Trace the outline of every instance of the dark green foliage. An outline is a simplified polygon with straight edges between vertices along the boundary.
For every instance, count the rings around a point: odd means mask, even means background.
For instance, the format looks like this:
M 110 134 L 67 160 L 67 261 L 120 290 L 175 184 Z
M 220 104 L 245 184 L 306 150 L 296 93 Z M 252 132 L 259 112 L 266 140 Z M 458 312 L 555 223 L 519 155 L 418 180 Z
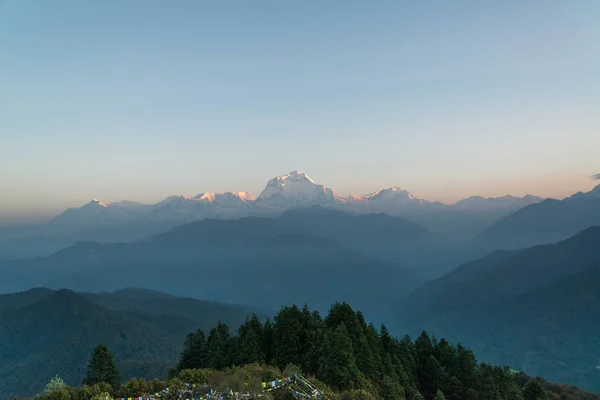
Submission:
M 207 345 L 208 345 L 209 363 L 210 367 L 216 369 L 221 369 L 233 363 L 235 359 L 233 355 L 228 351 L 234 347 L 230 342 L 231 335 L 228 326 L 220 322 L 219 322 L 216 327 L 212 328 L 208 336 Z
M 335 328 L 327 330 L 323 343 L 323 347 L 320 365 L 321 365 L 320 374 L 324 381 L 341 390 L 350 389 L 358 378 L 359 370 L 354 359 L 352 342 L 345 326 L 342 323 Z
M 161 293 L 132 289 L 112 293 L 90 294 L 67 291 L 33 290 L 40 296 L 33 296 L 28 292 L 10 295 L 9 308 L 0 312 L 0 400 L 16 395 L 31 396 L 41 392 L 52 377 L 59 375 L 69 386 L 80 384 L 85 377 L 87 365 L 94 348 L 99 343 L 104 343 L 112 352 L 123 379 L 165 377 L 169 368 L 176 366 L 181 354 L 187 333 L 201 328 L 206 334 L 220 319 L 236 330 L 251 312 L 240 307 L 171 296 Z
M 336 303 L 331 308 L 326 318 L 322 320 L 318 312 L 311 312 L 306 306 L 301 309 L 296 306 L 283 307 L 274 319 L 274 325 L 267 321 L 263 326 L 256 317 L 249 318 L 240 328 L 237 335 L 231 335 L 226 326 L 220 323 L 212 329 L 209 338 L 209 354 L 208 365 L 220 368 L 269 360 L 272 353 L 272 361 L 287 374 L 300 370 L 305 376 L 315 376 L 326 384 L 340 392 L 341 399 L 425 400 L 523 400 L 528 393 L 539 397 L 540 393 L 553 392 L 554 398 L 541 397 L 541 400 L 570 400 L 579 399 L 600 400 L 600 397 L 578 391 L 570 393 L 563 387 L 556 386 L 544 388 L 545 383 L 538 381 L 527 383 L 525 374 L 518 374 L 505 367 L 499 367 L 484 363 L 478 363 L 472 351 L 461 345 L 454 346 L 444 339 L 438 340 L 423 331 L 415 342 L 408 335 L 399 340 L 391 336 L 384 324 L 379 331 L 371 324 L 367 324 L 363 316 L 344 303 Z M 268 381 L 282 376 L 269 371 L 260 378 Z M 196 380 L 207 381 L 205 374 Z M 182 361 L 188 354 L 183 351 Z M 579 397 L 568 397 L 575 393 Z M 186 379 L 195 379 L 186 375 Z
M 263 347 L 264 338 L 263 327 L 260 321 L 256 315 L 252 315 L 252 317 L 239 327 L 239 336 L 238 347 L 239 345 L 238 358 L 236 364 L 240 365 L 260 362 L 264 362 L 265 358 Z
M 282 368 L 289 364 L 300 365 L 302 352 L 302 341 L 301 334 L 303 333 L 302 314 L 301 310 L 295 305 L 288 307 L 283 307 L 274 319 L 273 340 L 273 357 L 275 364 Z
M 524 400 L 547 400 L 549 396 L 541 384 L 537 379 L 530 379 L 526 384 L 523 390 Z
M 121 380 L 119 371 L 115 363 L 114 358 L 105 344 L 99 344 L 94 350 L 92 357 L 89 363 L 86 376 L 83 381 L 83 385 L 92 385 L 102 383 L 106 383 L 115 388 L 119 387 Z
M 185 382 L 253 391 L 261 391 L 260 382 L 291 375 L 297 372 L 322 382 L 319 387 L 336 389 L 337 393 L 329 392 L 331 400 L 434 400 L 442 398 L 449 400 L 599 400 L 600 397 L 563 385 L 554 385 L 539 379 L 531 380 L 527 375 L 484 363 L 478 363 L 470 350 L 460 345 L 454 346 L 443 339 L 438 340 L 423 332 L 415 342 L 406 336 L 399 340 L 391 336 L 384 325 L 379 331 L 371 324 L 367 324 L 362 314 L 342 303 L 333 306 L 324 321 L 317 312 L 295 306 L 283 307 L 272 323 L 268 321 L 263 325 L 256 316 L 251 316 L 233 332 L 226 324 L 218 322 L 206 337 L 203 330 L 197 329 L 181 340 L 183 347 L 177 369 L 172 369 L 169 380 L 130 379 L 119 388 L 116 379 L 111 382 L 115 387 L 103 383 L 77 388 L 65 387 L 40 396 L 39 400 L 83 400 L 98 399 L 104 392 L 113 397 L 135 397 L 155 393 L 167 387 L 178 388 Z M 107 360 L 108 349 L 99 348 L 90 366 L 107 364 L 95 360 Z M 263 364 L 268 360 L 286 364 L 281 368 Z M 176 389 L 164 397 L 169 400 L 178 398 Z M 282 393 L 276 393 L 274 398 L 284 398 Z
M 178 370 L 191 369 L 207 368 L 209 358 L 207 340 L 204 333 L 200 328 L 196 331 L 187 335 L 180 361 L 177 367 Z

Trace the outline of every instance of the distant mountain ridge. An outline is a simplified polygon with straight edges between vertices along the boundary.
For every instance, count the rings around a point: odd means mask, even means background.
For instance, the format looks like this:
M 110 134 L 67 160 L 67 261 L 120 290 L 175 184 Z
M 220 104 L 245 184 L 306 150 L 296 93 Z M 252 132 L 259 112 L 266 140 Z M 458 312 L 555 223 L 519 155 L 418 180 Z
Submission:
M 588 228 L 564 241 L 511 251 L 498 251 L 482 258 L 464 264 L 445 276 L 428 282 L 400 302 L 397 311 L 395 327 L 415 335 L 423 329 L 476 348 L 489 361 L 506 364 L 532 374 L 544 375 L 556 381 L 567 382 L 600 391 L 600 370 L 596 369 L 598 360 L 600 299 L 600 226 Z
M 548 199 L 522 208 L 500 219 L 485 230 L 475 238 L 474 243 L 481 247 L 486 247 L 490 250 L 503 249 L 509 250 L 541 244 L 557 242 L 565 239 L 591 226 L 600 225 L 600 184 L 587 193 L 580 192 L 562 200 Z
M 128 243 L 104 243 L 81 241 L 43 258 L 0 262 L 0 292 L 18 291 L 37 286 L 66 287 L 90 292 L 115 290 L 128 286 L 140 286 L 169 293 L 236 304 L 247 304 L 264 308 L 294 303 L 306 303 L 318 309 L 338 300 L 347 301 L 368 311 L 374 316 L 382 319 L 389 310 L 380 305 L 390 298 L 398 298 L 424 282 L 425 278 L 415 270 L 401 264 L 402 254 L 418 246 L 429 248 L 431 232 L 400 217 L 391 217 L 385 214 L 360 216 L 323 208 L 290 210 L 277 218 L 253 217 L 226 220 L 206 219 L 182 225 L 140 241 Z M 385 260 L 368 255 L 378 250 L 377 246 L 384 246 L 389 253 Z
M 250 192 L 203 193 L 193 196 L 171 196 L 160 202 L 153 205 L 145 205 L 128 201 L 107 204 L 94 200 L 80 208 L 75 208 L 67 210 L 52 220 L 50 224 L 61 225 L 89 223 L 96 220 L 100 223 L 107 224 L 115 221 L 122 222 L 143 218 L 153 221 L 164 221 L 168 220 L 187 221 L 204 218 L 238 218 L 251 215 L 260 216 L 281 212 L 297 207 L 318 206 L 332 207 L 362 214 L 380 212 L 397 215 L 407 211 L 429 209 L 433 210 L 452 209 L 477 211 L 495 209 L 512 210 L 541 201 L 539 197 L 528 195 L 521 198 L 509 196 L 498 198 L 471 197 L 453 205 L 447 205 L 418 198 L 399 186 L 382 189 L 370 194 L 343 196 L 339 195 L 332 189 L 317 183 L 301 171 L 293 171 L 287 174 L 270 179 L 265 188 L 256 199 Z
M 105 203 L 95 199 L 81 207 L 68 209 L 48 222 L 26 228 L 0 230 L 0 259 L 45 256 L 82 240 L 105 242 L 128 242 L 140 240 L 183 224 L 204 219 L 238 219 L 248 217 L 275 217 L 287 211 L 299 208 L 321 207 L 361 215 L 384 213 L 393 216 L 402 216 L 425 227 L 432 232 L 446 235 L 450 241 L 463 240 L 472 237 L 500 218 L 524 206 L 542 200 L 534 196 L 493 198 L 474 197 L 453 205 L 447 205 L 418 198 L 400 186 L 395 186 L 364 195 L 341 196 L 332 189 L 317 183 L 301 171 L 294 171 L 271 179 L 257 198 L 248 192 L 202 193 L 192 196 L 170 196 L 155 204 L 142 204 L 128 200 L 111 203 Z
M 228 321 L 232 327 L 237 327 L 251 314 L 250 310 L 235 306 L 172 296 L 146 290 L 127 289 L 112 293 L 94 294 L 40 288 L 23 292 L 0 296 L 0 391 L 0 400 L 19 395 L 32 396 L 41 392 L 47 382 L 57 374 L 73 385 L 79 385 L 85 374 L 85 368 L 94 347 L 100 343 L 105 343 L 114 353 L 124 378 L 165 376 L 168 369 L 177 362 L 186 334 L 197 329 L 208 330 L 219 321 Z M 270 315 L 257 314 L 263 319 Z

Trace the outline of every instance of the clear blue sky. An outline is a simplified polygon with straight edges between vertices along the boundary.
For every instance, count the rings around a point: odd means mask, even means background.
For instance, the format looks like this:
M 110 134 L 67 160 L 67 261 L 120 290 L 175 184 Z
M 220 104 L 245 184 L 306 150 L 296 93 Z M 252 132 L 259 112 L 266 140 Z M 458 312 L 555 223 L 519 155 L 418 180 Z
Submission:
M 421 197 L 449 202 L 475 194 L 490 196 L 529 193 L 557 197 L 594 186 L 591 175 L 600 172 L 600 0 L 411 1 L 319 0 L 288 1 L 112 0 L 0 0 L 0 221 L 53 212 L 98 198 L 108 202 L 122 199 L 155 202 L 171 194 L 194 194 L 205 191 L 248 190 L 258 194 L 270 177 L 299 169 L 343 194 L 368 192 L 397 183 Z

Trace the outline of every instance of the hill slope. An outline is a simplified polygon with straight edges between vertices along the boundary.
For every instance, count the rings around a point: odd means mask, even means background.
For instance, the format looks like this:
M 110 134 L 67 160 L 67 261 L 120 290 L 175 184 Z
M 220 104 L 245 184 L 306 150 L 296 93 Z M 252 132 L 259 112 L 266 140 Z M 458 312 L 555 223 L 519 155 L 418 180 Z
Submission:
M 478 236 L 473 244 L 491 249 L 513 249 L 553 242 L 563 240 L 591 226 L 600 225 L 600 185 L 588 193 L 579 193 L 563 200 L 548 199 L 536 204 L 529 205 L 501 219 L 492 225 Z
M 142 299 L 132 290 L 114 294 L 93 295 L 65 290 L 46 291 L 46 296 L 36 301 L 33 296 L 41 291 L 13 294 L 11 299 L 20 299 L 20 305 L 0 311 L 0 318 L 0 398 L 4 399 L 14 395 L 31 395 L 39 392 L 54 374 L 62 375 L 70 385 L 80 384 L 85 374 L 87 362 L 95 345 L 105 343 L 112 349 L 125 378 L 163 376 L 179 357 L 183 340 L 188 332 L 199 328 L 208 329 L 219 321 L 228 321 L 234 326 L 241 324 L 249 313 L 239 308 L 209 302 L 165 296 L 157 293 L 149 293 Z M 0 296 L 0 304 L 6 304 L 6 296 Z M 134 297 L 139 297 L 135 304 L 129 301 Z M 186 305 L 185 310 L 178 307 L 182 304 Z
M 596 348 L 599 325 L 595 322 L 600 314 L 598 267 L 600 263 L 600 227 L 593 227 L 557 244 L 540 246 L 511 252 L 498 252 L 460 267 L 448 275 L 428 283 L 402 301 L 397 317 L 397 328 L 415 333 L 424 328 L 475 347 L 484 357 L 495 362 L 506 363 L 529 372 L 599 390 L 600 371 L 595 368 L 597 355 L 591 350 Z
M 239 220 L 205 220 L 181 226 L 146 241 L 131 243 L 105 244 L 82 242 L 43 259 L 5 262 L 0 267 L 6 279 L 0 283 L 0 290 L 8 291 L 23 290 L 36 286 L 63 287 L 93 292 L 117 290 L 129 286 L 143 287 L 179 295 L 272 309 L 282 304 L 305 303 L 322 310 L 338 299 L 346 301 L 369 312 L 377 318 L 383 318 L 387 311 L 381 304 L 389 304 L 390 299 L 398 299 L 425 281 L 415 271 L 397 264 L 375 260 L 327 238 L 302 236 L 303 230 L 283 220 L 264 218 L 246 218 Z M 377 222 L 368 231 L 371 236 L 386 226 Z M 329 232 L 330 236 L 341 235 L 347 228 L 338 228 L 335 232 Z

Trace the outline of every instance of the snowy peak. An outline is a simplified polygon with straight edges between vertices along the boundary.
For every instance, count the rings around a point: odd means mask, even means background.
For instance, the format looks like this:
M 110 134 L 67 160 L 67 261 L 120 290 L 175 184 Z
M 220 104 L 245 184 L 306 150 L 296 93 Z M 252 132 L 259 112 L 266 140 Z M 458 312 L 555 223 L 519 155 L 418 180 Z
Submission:
M 96 199 L 92 199 L 92 200 L 83 206 L 82 208 L 104 208 L 108 207 L 108 205 Z
M 205 192 L 192 196 L 174 195 L 152 205 L 147 205 L 129 201 L 124 201 L 107 204 L 95 199 L 81 207 L 68 209 L 54 219 L 51 223 L 70 225 L 88 224 L 92 226 L 110 223 L 121 223 L 132 221 L 183 223 L 208 218 L 239 218 L 248 216 L 273 215 L 291 209 L 317 206 L 354 212 L 359 214 L 384 213 L 391 215 L 399 215 L 409 212 L 422 212 L 446 210 L 455 210 L 479 212 L 511 211 L 542 200 L 538 197 L 529 195 L 522 197 L 507 196 L 495 198 L 486 198 L 479 196 L 470 197 L 450 206 L 437 202 L 431 202 L 417 197 L 404 188 L 398 185 L 379 190 L 367 195 L 350 195 L 342 198 L 332 189 L 317 183 L 302 171 L 296 170 L 269 180 L 264 189 L 257 198 L 245 191 L 219 193 Z M 587 193 L 579 193 L 571 197 L 589 197 L 600 198 L 600 185 Z
M 343 203 L 346 200 L 339 196 L 331 189 L 321 184 L 317 184 L 309 177 L 304 173 L 300 171 L 293 171 L 287 174 L 270 179 L 265 188 L 258 197 L 256 201 L 260 206 L 266 206 L 278 208 L 286 208 L 311 205 L 319 205 Z
M 366 196 L 365 197 L 366 201 L 371 204 L 390 205 L 409 205 L 407 204 L 426 202 L 426 201 L 417 198 L 412 194 L 405 189 L 399 186 L 393 186 L 393 187 L 382 189 Z

